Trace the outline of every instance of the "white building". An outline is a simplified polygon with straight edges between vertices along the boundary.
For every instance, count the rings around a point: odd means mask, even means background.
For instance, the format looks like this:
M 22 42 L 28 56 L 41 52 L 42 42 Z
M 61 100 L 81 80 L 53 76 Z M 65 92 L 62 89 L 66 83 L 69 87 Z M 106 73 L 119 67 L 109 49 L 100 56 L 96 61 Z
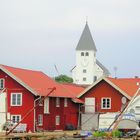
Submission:
M 0 101 L 1 99 L 0 106 L 0 132 L 2 132 L 3 127 L 6 121 L 6 93 L 5 92 L 1 92 L 0 90 Z
M 84 85 L 89 85 L 96 81 L 98 79 L 102 76 L 107 76 L 109 75 L 109 71 L 96 59 L 96 54 L 97 50 L 93 39 L 91 34 L 87 22 L 83 31 L 77 46 L 76 49 L 76 65 L 72 70 L 72 77 L 75 84 Z

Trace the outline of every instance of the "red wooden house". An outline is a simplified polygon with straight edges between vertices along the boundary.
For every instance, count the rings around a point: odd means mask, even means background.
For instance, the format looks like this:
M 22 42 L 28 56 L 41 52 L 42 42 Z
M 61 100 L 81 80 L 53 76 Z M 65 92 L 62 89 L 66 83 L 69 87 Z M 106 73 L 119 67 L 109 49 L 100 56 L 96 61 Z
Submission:
M 77 128 L 78 122 L 78 117 L 79 103 L 83 103 L 82 102 L 81 100 L 76 98 L 76 97 L 80 92 L 84 90 L 84 88 L 80 86 L 59 84 L 43 73 L 39 71 L 35 71 L 17 68 L 7 66 L 3 65 L 0 65 L 0 90 L 6 94 L 6 103 L 5 101 L 6 107 L 6 120 L 10 120 L 14 123 L 17 123 L 21 121 L 21 123 L 27 124 L 27 131 L 32 130 L 30 131 L 34 131 L 38 129 L 51 130 L 61 129 L 65 129 L 66 125 L 69 124 L 73 125 L 73 127 Z M 56 89 L 51 92 L 50 92 L 52 89 Z M 38 102 L 40 104 L 37 106 Z
M 94 105 L 92 110 L 99 113 L 114 112 L 118 112 L 122 110 L 125 106 L 130 99 L 131 101 L 131 99 L 138 89 L 139 88 L 138 83 L 140 83 L 140 78 L 107 78 L 103 77 L 87 88 L 76 97 L 84 101 L 85 103 L 85 109 L 86 107 L 90 109 L 89 105 Z M 91 98 L 91 104 L 87 101 L 90 101 Z

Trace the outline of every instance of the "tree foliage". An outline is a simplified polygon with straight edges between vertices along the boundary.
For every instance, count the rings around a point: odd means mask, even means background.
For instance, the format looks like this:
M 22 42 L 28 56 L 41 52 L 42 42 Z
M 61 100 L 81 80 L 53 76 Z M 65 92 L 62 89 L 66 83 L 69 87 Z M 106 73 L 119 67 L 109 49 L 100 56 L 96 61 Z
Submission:
M 73 81 L 74 80 L 70 77 L 66 75 L 60 75 L 56 77 L 55 76 L 55 81 L 59 82 L 60 83 L 72 83 Z

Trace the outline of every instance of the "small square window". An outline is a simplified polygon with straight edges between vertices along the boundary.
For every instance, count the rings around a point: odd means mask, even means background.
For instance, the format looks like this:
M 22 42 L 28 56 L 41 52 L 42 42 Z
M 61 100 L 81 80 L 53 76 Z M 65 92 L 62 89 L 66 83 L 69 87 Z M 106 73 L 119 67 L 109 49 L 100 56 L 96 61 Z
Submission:
M 86 81 L 86 77 L 83 77 L 83 81 Z
M 21 115 L 11 115 L 12 124 L 13 123 L 17 123 L 21 121 Z
M 83 69 L 83 73 L 86 73 L 88 71 L 85 69 Z

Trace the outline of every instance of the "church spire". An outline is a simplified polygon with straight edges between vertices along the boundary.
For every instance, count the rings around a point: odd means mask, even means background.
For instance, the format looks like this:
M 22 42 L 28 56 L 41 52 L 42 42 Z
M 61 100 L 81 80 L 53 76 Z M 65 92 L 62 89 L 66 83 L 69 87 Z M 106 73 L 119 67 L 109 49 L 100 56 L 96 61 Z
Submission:
M 90 32 L 89 25 L 88 27 L 87 18 L 86 20 L 86 24 L 81 36 L 77 46 L 76 49 L 77 50 L 92 50 L 97 51 L 94 41 Z

